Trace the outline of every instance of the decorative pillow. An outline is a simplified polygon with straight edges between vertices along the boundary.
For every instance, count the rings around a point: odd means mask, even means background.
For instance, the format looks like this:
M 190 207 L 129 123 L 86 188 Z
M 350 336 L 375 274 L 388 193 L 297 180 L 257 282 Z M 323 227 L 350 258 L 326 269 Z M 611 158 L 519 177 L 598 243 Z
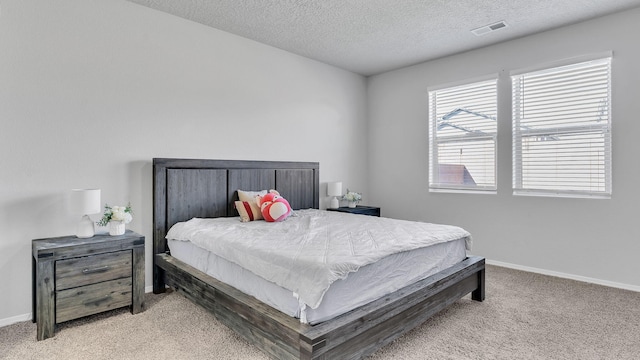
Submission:
M 235 201 L 235 206 L 243 222 L 258 220 L 262 220 L 263 218 L 260 207 L 257 202 L 256 199 L 257 196 L 263 196 L 267 194 L 268 190 L 256 191 L 249 191 L 237 190 L 239 201 Z
M 253 207 L 250 202 L 242 201 L 235 201 L 235 207 L 237 211 L 240 216 L 242 222 L 246 222 L 263 219 L 261 212 L 261 210 L 254 205 Z

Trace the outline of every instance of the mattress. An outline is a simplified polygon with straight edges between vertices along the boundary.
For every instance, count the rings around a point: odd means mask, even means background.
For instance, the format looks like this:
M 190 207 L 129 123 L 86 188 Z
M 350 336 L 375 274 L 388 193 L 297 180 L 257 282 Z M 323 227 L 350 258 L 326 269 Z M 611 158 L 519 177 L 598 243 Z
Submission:
M 299 318 L 304 322 L 315 324 L 327 320 L 365 304 L 445 269 L 463 260 L 466 256 L 467 236 L 443 242 L 407 251 L 401 251 L 386 256 L 374 262 L 358 268 L 342 278 L 332 282 L 319 304 L 312 308 L 303 302 L 298 294 L 262 277 L 249 270 L 190 241 L 167 239 L 172 256 L 250 295 L 288 315 Z M 347 217 L 368 218 L 361 215 L 340 214 Z

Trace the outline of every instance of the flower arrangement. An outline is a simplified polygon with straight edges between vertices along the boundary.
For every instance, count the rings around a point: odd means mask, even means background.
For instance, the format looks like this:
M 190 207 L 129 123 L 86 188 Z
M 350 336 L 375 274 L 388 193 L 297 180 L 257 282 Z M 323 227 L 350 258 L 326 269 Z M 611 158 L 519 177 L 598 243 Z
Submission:
M 126 206 L 110 206 L 105 203 L 105 210 L 102 219 L 96 223 L 100 226 L 105 226 L 111 221 L 123 221 L 125 225 L 132 221 L 132 216 L 133 212 L 130 204 Z
M 351 202 L 357 202 L 361 200 L 362 200 L 362 194 L 355 192 L 353 192 L 348 189 L 347 188 L 347 193 L 343 195 L 342 199 Z

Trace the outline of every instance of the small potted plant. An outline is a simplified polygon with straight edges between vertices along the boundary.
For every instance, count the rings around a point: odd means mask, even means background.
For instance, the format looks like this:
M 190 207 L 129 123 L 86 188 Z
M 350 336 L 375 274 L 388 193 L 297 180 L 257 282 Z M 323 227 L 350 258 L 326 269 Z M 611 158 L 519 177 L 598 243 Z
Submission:
M 125 233 L 126 224 L 130 223 L 132 220 L 132 209 L 130 203 L 126 206 L 110 206 L 107 204 L 105 204 L 105 210 L 102 219 L 96 223 L 100 226 L 109 226 L 109 234 L 113 236 L 122 235 Z
M 362 195 L 359 193 L 351 191 L 348 188 L 346 194 L 343 195 L 342 199 L 348 201 L 348 206 L 351 208 L 355 208 L 358 202 L 362 199 Z

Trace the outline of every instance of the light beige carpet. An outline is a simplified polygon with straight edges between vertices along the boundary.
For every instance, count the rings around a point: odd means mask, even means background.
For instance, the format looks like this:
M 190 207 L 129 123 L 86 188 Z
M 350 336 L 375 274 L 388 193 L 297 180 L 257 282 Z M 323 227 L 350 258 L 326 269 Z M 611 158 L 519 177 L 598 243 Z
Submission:
M 640 359 L 640 293 L 604 287 L 492 266 L 487 266 L 487 297 L 483 304 L 464 298 L 412 331 L 372 355 L 371 359 L 605 359 Z M 57 325 L 55 337 L 36 342 L 36 325 L 28 321 L 0 328 L 0 358 L 9 359 L 268 359 L 260 351 L 237 336 L 208 313 L 176 293 L 165 295 L 148 294 L 147 311 L 133 316 L 125 308 Z

